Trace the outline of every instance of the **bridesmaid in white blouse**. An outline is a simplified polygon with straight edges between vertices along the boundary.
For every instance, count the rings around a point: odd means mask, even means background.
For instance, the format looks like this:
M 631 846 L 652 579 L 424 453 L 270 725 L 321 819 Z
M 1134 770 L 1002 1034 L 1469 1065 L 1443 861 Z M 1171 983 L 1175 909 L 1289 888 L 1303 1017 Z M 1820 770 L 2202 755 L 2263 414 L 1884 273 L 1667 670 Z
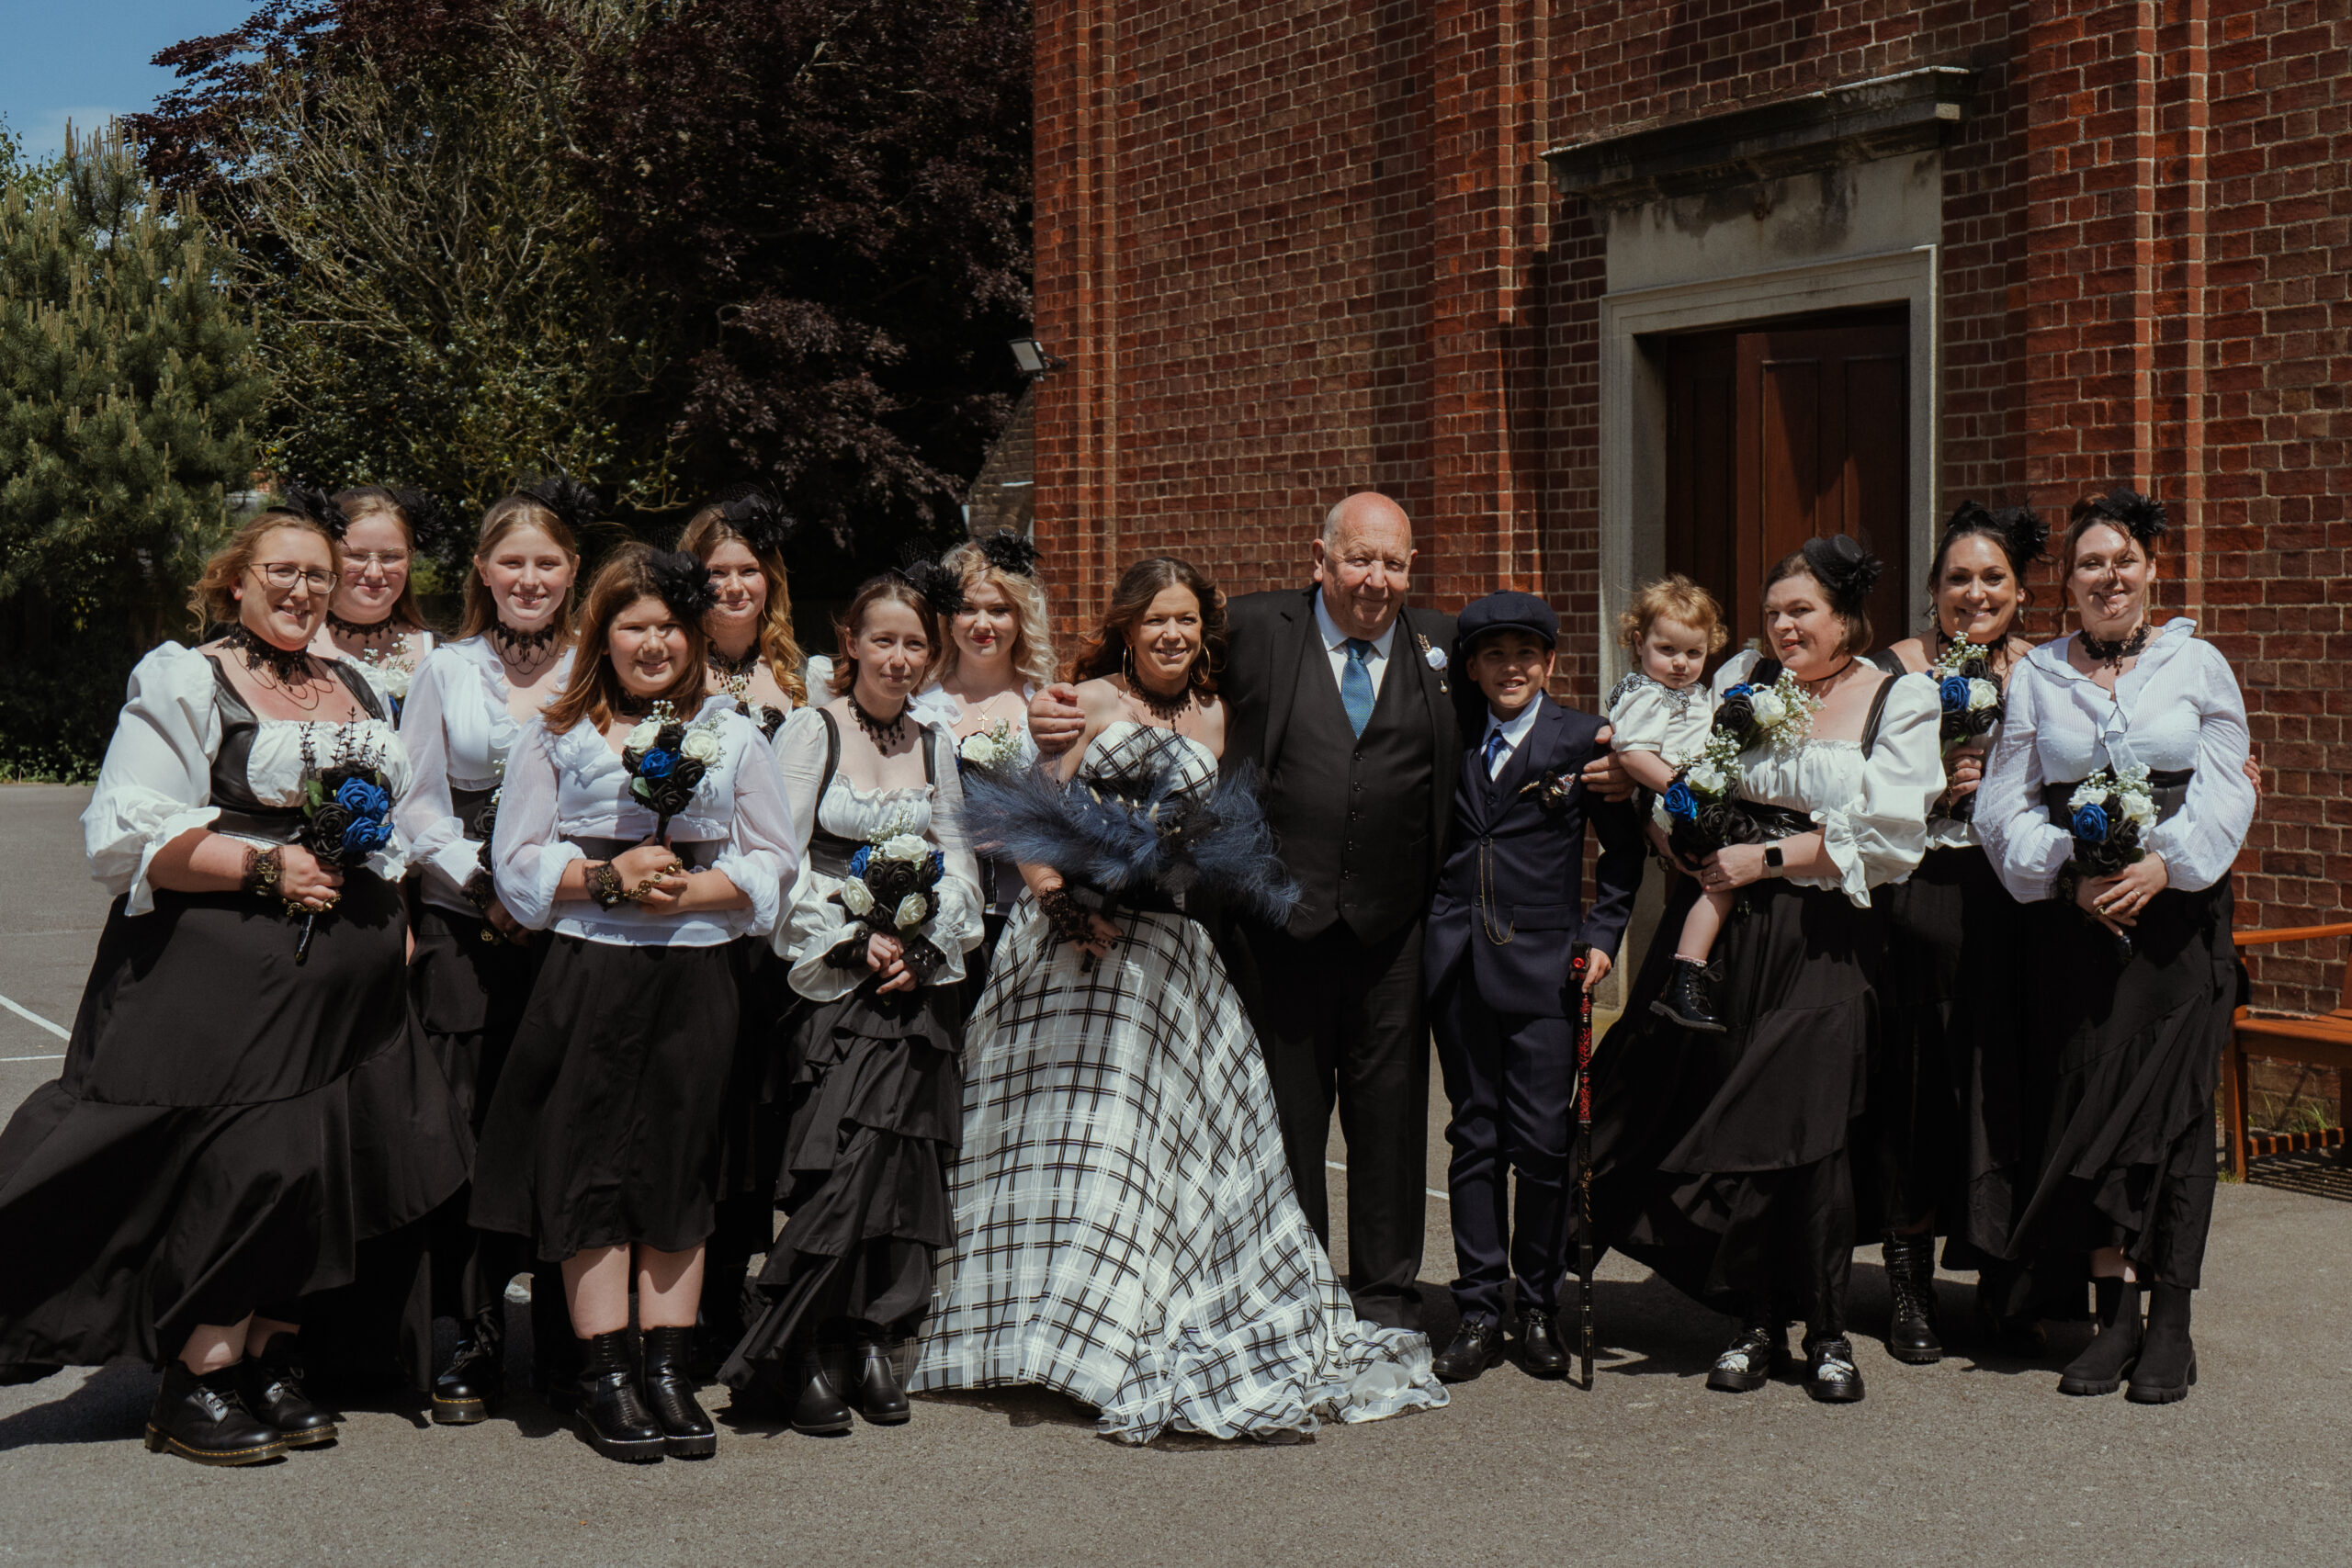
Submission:
M 436 642 L 413 588 L 419 525 L 438 516 L 437 503 L 418 491 L 367 485 L 338 491 L 332 501 L 345 521 L 342 577 L 312 648 L 321 654 L 350 660 L 389 701 L 396 717 L 414 675 Z
M 2061 552 L 2079 632 L 2035 649 L 2010 679 L 2006 719 L 1978 798 L 1977 823 L 2004 885 L 2029 908 L 2023 1042 L 2026 1108 L 2011 1255 L 2025 1263 L 2020 1292 L 2092 1275 L 2099 1311 L 2099 1333 L 2061 1376 L 2062 1393 L 2102 1395 L 2128 1382 L 2132 1402 L 2168 1403 L 2185 1397 L 2198 1369 L 2189 1330 L 2216 1181 L 2211 1140 L 2219 1055 L 2235 999 L 2230 874 L 2256 808 L 2244 702 L 2228 661 L 2182 617 L 2154 627 L 2150 606 L 2165 509 L 2147 497 L 2119 490 L 2077 504 Z

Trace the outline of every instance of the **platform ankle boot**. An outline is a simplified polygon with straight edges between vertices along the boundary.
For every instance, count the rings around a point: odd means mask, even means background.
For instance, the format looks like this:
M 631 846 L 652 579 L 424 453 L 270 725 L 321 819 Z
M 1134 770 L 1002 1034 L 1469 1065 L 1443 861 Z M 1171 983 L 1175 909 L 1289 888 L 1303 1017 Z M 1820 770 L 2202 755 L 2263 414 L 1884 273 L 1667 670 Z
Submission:
M 2190 1333 L 2192 1288 L 2158 1281 L 2151 1286 L 2146 1328 L 2126 1393 L 2128 1401 L 2139 1404 L 2168 1404 L 2184 1399 L 2198 1377 L 2197 1359 Z
M 168 1364 L 145 1427 L 144 1445 L 149 1452 L 171 1452 L 203 1465 L 241 1466 L 283 1458 L 288 1449 L 280 1432 L 248 1411 L 239 1393 L 240 1365 L 198 1375 L 175 1359 Z
M 281 1332 L 272 1335 L 258 1356 L 249 1354 L 239 1365 L 239 1391 L 246 1407 L 256 1418 L 278 1429 L 288 1450 L 335 1443 L 339 1431 L 334 1416 L 315 1404 L 304 1393 L 300 1335 Z
M 2139 1283 L 2105 1276 L 2093 1282 L 2100 1324 L 2092 1341 L 2062 1372 L 2059 1393 L 2078 1396 L 2106 1395 L 2116 1392 L 2132 1371 L 2142 1350 Z
M 650 1462 L 665 1457 L 666 1446 L 663 1431 L 646 1407 L 631 1361 L 628 1331 L 622 1329 L 579 1339 L 582 1367 L 577 1379 L 574 1428 L 581 1439 L 607 1458 L 628 1462 Z
M 853 1353 L 858 1367 L 855 1388 L 857 1411 L 870 1425 L 902 1425 L 910 1419 L 910 1404 L 899 1380 L 895 1358 L 888 1338 L 878 1334 L 862 1333 L 854 1342 Z
M 1688 1030 L 1719 1034 L 1725 1032 L 1714 1007 L 1712 980 L 1705 963 L 1679 956 L 1672 960 L 1672 971 L 1664 993 L 1651 1004 L 1652 1010 Z
M 642 1386 L 646 1403 L 662 1431 L 665 1452 L 670 1458 L 706 1458 L 716 1454 L 716 1427 L 695 1399 L 695 1385 L 688 1365 L 693 1348 L 694 1329 L 683 1325 L 645 1328 L 642 1335 L 644 1351 Z
M 431 1419 L 437 1424 L 463 1425 L 480 1423 L 488 1417 L 503 1391 L 504 1304 L 502 1299 L 480 1310 L 466 1326 L 448 1367 L 436 1378 L 431 1394 Z
M 1935 1236 L 1929 1232 L 1908 1234 L 1887 1232 L 1883 1238 L 1883 1255 L 1892 1298 L 1892 1315 L 1886 1343 L 1889 1355 L 1905 1364 L 1924 1365 L 1940 1361 L 1944 1352 L 1939 1335 L 1934 1281 Z

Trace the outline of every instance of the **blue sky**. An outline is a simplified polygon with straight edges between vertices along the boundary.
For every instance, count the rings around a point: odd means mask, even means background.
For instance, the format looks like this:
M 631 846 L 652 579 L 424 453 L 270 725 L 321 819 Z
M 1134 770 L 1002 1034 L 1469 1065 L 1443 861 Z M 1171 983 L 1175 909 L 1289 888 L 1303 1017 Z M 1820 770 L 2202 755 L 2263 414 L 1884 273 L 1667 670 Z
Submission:
M 154 53 L 183 39 L 230 30 L 257 8 L 254 0 L 0 0 L 0 115 L 23 141 L 28 156 L 41 157 L 61 149 L 69 116 L 77 127 L 103 123 L 108 115 L 145 110 L 173 83 L 172 73 L 147 63 Z

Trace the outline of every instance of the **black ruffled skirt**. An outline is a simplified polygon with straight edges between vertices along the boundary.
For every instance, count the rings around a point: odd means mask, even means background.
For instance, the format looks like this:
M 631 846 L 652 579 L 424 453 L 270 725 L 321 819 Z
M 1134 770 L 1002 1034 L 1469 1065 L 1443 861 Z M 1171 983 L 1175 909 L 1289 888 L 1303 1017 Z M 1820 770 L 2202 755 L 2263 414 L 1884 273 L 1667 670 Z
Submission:
M 1839 1332 L 1855 1224 L 1849 1152 L 1854 1122 L 1866 1105 L 1866 1069 L 1877 1013 L 1880 927 L 1840 892 L 1769 881 L 1751 886 L 1716 943 L 1724 976 L 1716 998 L 1725 1034 L 1690 1032 L 1649 1010 L 1669 979 L 1673 943 L 1654 942 L 1623 1015 L 1595 1055 L 1592 1203 L 1596 1243 L 1640 1259 L 1692 1297 L 1725 1312 L 1752 1313 L 1770 1303 L 1808 1317 L 1818 1333 Z M 1695 881 L 1682 878 L 1669 899 L 1660 930 L 1675 931 L 1698 892 Z
M 2231 1028 L 2237 986 L 2230 884 L 2202 891 L 2158 893 L 2133 928 L 2130 950 L 2074 908 L 2047 901 L 2026 907 L 2021 1147 L 2010 1253 L 2026 1266 L 2012 1307 L 2021 1311 L 2084 1277 L 2087 1251 L 2121 1246 L 2142 1276 L 2198 1287 L 2217 1177 L 2213 1121 L 2219 1059 Z
M 158 893 L 153 912 L 130 918 L 118 899 L 101 935 L 61 1078 L 34 1092 L 0 1138 L 0 1363 L 97 1364 L 119 1354 L 169 1359 L 198 1325 L 230 1325 L 260 1308 L 310 1320 L 303 1300 L 353 1282 L 362 1245 L 412 1225 L 462 1184 L 471 1151 L 468 1129 L 416 1028 L 401 987 L 405 922 L 398 892 L 370 874 L 350 874 L 335 914 L 319 921 L 306 964 L 294 964 L 298 924 L 250 895 Z
M 549 942 L 483 1122 L 469 1216 L 475 1227 L 532 1238 L 538 1258 L 555 1262 L 591 1248 L 632 1243 L 677 1253 L 701 1246 L 714 1231 L 724 1107 L 735 1058 L 739 1010 L 729 945 L 684 947 L 620 945 L 557 935 Z
M 886 1331 L 913 1332 L 931 1304 L 933 1255 L 955 1239 L 945 1172 L 958 1142 L 962 1111 L 962 1022 L 956 987 L 929 987 L 881 998 L 869 982 L 846 997 L 821 1004 L 804 1003 L 794 1031 L 795 1095 L 776 1200 L 789 1219 L 767 1258 L 756 1288 L 765 1306 L 719 1374 L 740 1389 L 788 1355 L 803 1330 L 846 1319 Z

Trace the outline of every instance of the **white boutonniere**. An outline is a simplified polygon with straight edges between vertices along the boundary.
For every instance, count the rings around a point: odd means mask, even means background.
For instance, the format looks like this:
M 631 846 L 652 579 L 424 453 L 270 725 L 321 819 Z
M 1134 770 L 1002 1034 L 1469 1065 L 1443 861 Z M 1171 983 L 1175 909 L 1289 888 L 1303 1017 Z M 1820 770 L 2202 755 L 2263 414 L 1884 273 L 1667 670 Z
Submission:
M 1413 635 L 1425 663 L 1440 676 L 1441 694 L 1451 694 L 1444 677 L 1448 668 L 1448 659 L 1444 650 L 1432 645 L 1425 635 L 1416 631 Z

